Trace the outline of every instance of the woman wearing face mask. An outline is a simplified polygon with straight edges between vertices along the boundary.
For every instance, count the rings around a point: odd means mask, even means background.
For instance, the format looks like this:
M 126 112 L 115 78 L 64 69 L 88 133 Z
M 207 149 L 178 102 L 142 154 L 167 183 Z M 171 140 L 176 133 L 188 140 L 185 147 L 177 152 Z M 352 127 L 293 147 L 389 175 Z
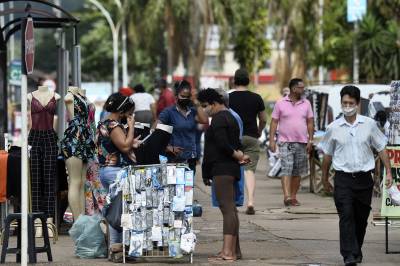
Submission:
M 208 117 L 202 109 L 199 104 L 192 102 L 191 85 L 188 81 L 182 79 L 182 81 L 175 83 L 174 89 L 175 89 L 176 100 L 177 104 L 163 110 L 160 114 L 158 120 L 163 124 L 173 126 L 173 131 L 169 145 L 167 147 L 166 151 L 169 162 L 176 163 L 188 163 L 189 166 L 194 172 L 196 167 L 197 156 L 200 151 L 197 151 L 196 146 L 196 132 L 198 123 L 204 124 L 208 124 Z
M 105 110 L 110 113 L 104 120 L 98 123 L 96 135 L 96 143 L 98 150 L 98 158 L 100 167 L 99 174 L 100 180 L 104 188 L 108 191 L 109 187 L 115 180 L 119 170 L 126 166 L 134 164 L 136 160 L 132 148 L 139 143 L 138 138 L 134 140 L 134 119 L 133 114 L 135 106 L 133 101 L 119 93 L 113 93 L 107 100 L 104 106 Z M 122 234 L 112 227 L 110 225 L 110 244 L 112 249 L 114 243 L 122 243 Z M 124 119 L 127 119 L 127 129 L 120 121 Z
M 244 164 L 249 162 L 249 157 L 239 150 L 241 146 L 240 139 L 240 131 L 238 123 L 227 107 L 225 106 L 223 97 L 215 89 L 207 89 L 199 92 L 198 99 L 205 110 L 212 118 L 211 126 L 207 130 L 205 136 L 204 158 L 202 168 L 203 182 L 207 185 L 211 185 L 211 181 L 215 189 L 215 194 L 221 211 L 223 216 L 223 246 L 221 251 L 215 256 L 210 258 L 210 261 L 221 260 L 232 262 L 241 257 L 239 241 L 239 221 L 235 201 L 235 181 L 240 179 L 241 173 L 240 168 L 240 164 Z

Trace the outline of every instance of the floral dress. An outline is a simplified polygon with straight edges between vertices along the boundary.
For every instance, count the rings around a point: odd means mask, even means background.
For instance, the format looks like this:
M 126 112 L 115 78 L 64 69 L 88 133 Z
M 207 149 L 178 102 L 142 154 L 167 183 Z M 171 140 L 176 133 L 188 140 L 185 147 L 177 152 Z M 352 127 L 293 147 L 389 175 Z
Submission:
M 96 142 L 98 149 L 98 158 L 100 167 L 109 167 L 107 166 L 116 167 L 124 167 L 130 165 L 134 163 L 126 154 L 120 152 L 118 148 L 114 144 L 111 139 L 110 135 L 112 130 L 117 127 L 120 127 L 126 134 L 126 130 L 122 124 L 115 120 L 108 119 L 99 123 L 97 129 L 96 138 Z M 131 151 L 130 157 L 135 158 L 133 151 Z
M 85 186 L 85 213 L 88 215 L 92 215 L 97 213 L 101 213 L 104 205 L 106 196 L 108 191 L 103 187 L 99 178 L 99 165 L 97 156 L 94 156 L 94 158 L 89 160 L 87 164 L 87 172 Z M 91 128 L 95 133 L 96 129 L 94 117 L 95 113 L 95 108 L 93 104 L 90 104 L 89 109 L 89 117 L 88 121 Z
M 64 133 L 64 137 L 61 142 L 61 149 L 64 156 L 67 159 L 74 156 L 80 159 L 84 162 L 88 162 L 88 160 L 94 157 L 95 151 L 95 146 L 93 138 L 93 131 L 88 120 L 89 116 L 89 105 L 85 96 L 79 95 L 79 97 L 73 94 L 74 100 L 74 117 L 70 120 L 67 128 Z

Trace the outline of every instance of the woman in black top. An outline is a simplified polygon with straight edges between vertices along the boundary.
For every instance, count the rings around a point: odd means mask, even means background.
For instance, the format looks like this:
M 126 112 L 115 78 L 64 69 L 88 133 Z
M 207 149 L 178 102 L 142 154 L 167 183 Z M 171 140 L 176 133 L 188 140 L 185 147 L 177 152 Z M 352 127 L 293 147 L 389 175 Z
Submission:
M 236 120 L 224 104 L 223 96 L 213 89 L 207 89 L 199 92 L 198 99 L 207 114 L 212 117 L 212 122 L 205 135 L 205 141 L 204 156 L 202 168 L 203 180 L 206 185 L 211 185 L 211 179 L 215 188 L 216 195 L 223 218 L 223 229 L 224 241 L 222 251 L 216 256 L 209 259 L 216 260 L 223 260 L 234 261 L 241 256 L 238 240 L 239 230 L 239 221 L 234 198 L 235 192 L 234 183 L 236 179 L 240 179 L 240 164 L 248 162 L 248 157 L 239 150 L 241 145 L 239 137 L 240 135 L 239 126 Z

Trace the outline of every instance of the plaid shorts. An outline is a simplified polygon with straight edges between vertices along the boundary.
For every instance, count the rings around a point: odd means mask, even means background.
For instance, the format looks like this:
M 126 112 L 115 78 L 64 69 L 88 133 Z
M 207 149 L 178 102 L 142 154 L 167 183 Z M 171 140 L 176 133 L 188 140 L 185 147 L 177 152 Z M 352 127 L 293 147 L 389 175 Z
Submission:
M 279 176 L 304 176 L 308 174 L 308 158 L 306 150 L 306 143 L 280 143 L 278 144 L 281 161 L 281 168 Z

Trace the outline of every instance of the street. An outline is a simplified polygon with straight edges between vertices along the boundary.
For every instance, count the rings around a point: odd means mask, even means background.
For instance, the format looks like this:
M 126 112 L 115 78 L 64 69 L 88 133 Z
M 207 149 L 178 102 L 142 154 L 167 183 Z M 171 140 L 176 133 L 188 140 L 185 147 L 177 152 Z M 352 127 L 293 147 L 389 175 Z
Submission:
M 339 250 L 338 219 L 332 198 L 315 195 L 308 192 L 308 180 L 304 180 L 298 198 L 302 205 L 298 207 L 284 208 L 283 204 L 279 179 L 272 179 L 265 176 L 267 164 L 265 156 L 261 155 L 257 171 L 256 215 L 250 216 L 244 214 L 245 208 L 240 208 L 240 242 L 243 255 L 243 259 L 236 262 L 235 265 L 343 265 Z M 194 265 L 208 265 L 208 257 L 218 252 L 222 245 L 222 216 L 218 209 L 210 207 L 210 189 L 202 184 L 201 177 L 197 176 L 196 183 L 197 187 L 195 198 L 203 205 L 203 216 L 195 219 L 195 228 L 198 240 L 194 256 Z M 362 265 L 398 265 L 399 254 L 385 254 L 384 226 L 374 226 L 369 222 L 365 243 L 363 248 L 364 258 Z M 114 265 L 105 259 L 87 260 L 76 258 L 74 254 L 74 246 L 70 237 L 63 234 L 52 248 L 54 262 L 50 265 Z M 389 232 L 390 243 L 388 248 L 392 251 L 400 251 L 400 228 L 392 228 Z M 41 253 L 38 257 L 39 265 L 48 265 L 46 256 Z M 140 265 L 160 265 L 163 260 L 159 260 L 148 263 L 140 263 Z M 380 202 L 374 200 L 374 212 L 379 210 Z M 8 255 L 6 261 L 11 262 L 15 260 L 15 256 Z M 18 265 L 13 262 L 6 265 Z

